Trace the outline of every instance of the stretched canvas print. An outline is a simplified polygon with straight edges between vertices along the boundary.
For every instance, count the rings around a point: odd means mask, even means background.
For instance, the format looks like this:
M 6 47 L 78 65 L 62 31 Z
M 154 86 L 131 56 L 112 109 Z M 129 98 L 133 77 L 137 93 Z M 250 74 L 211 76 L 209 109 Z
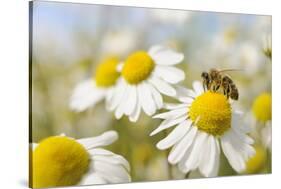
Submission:
M 271 16 L 261 15 L 239 14 L 117 6 L 36 1 L 30 3 L 30 183 L 30 187 L 41 188 L 62 186 L 108 184 L 185 179 L 271 173 L 272 105 L 271 89 L 272 85 L 272 77 Z

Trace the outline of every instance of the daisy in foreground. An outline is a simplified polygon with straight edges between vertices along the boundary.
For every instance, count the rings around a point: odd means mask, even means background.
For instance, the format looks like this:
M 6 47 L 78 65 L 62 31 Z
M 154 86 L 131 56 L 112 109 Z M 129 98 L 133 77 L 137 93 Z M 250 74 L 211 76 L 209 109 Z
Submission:
M 64 136 L 55 136 L 44 139 L 39 144 L 35 144 L 32 154 L 32 176 L 31 185 L 36 188 L 61 186 L 82 185 L 117 183 L 121 183 L 130 182 L 131 180 L 129 173 L 130 169 L 129 163 L 121 156 L 99 147 L 108 145 L 114 142 L 118 138 L 118 134 L 114 131 L 108 131 L 97 137 L 87 138 L 76 140 L 72 138 Z
M 137 121 L 142 110 L 149 116 L 153 115 L 156 111 L 158 109 L 162 108 L 163 104 L 162 94 L 169 96 L 176 96 L 176 90 L 172 85 L 181 82 L 185 77 L 184 72 L 174 66 L 182 61 L 184 57 L 183 54 L 174 51 L 164 46 L 154 46 L 147 51 L 138 51 L 131 54 L 120 67 L 121 76 L 118 81 L 113 97 L 110 100 L 110 110 L 115 111 L 115 116 L 118 120 L 124 115 L 128 116 L 130 121 L 134 122 Z
M 252 146 L 253 140 L 247 134 L 250 129 L 240 123 L 242 113 L 233 110 L 227 97 L 220 93 L 204 91 L 202 84 L 199 82 L 193 82 L 193 90 L 186 89 L 181 87 L 177 87 L 177 96 L 181 104 L 168 104 L 164 107 L 170 111 L 153 116 L 164 120 L 158 128 L 151 133 L 151 136 L 171 127 L 176 125 L 176 128 L 164 139 L 157 143 L 157 148 L 163 150 L 172 147 L 167 160 L 172 164 L 178 164 L 179 169 L 184 173 L 197 169 L 206 177 L 212 177 L 217 176 L 219 167 L 220 147 L 234 170 L 238 172 L 245 170 L 246 166 L 246 161 L 256 153 Z
M 79 112 L 83 111 L 92 106 L 96 106 L 94 105 L 105 98 L 107 106 L 110 98 L 112 97 L 116 81 L 120 75 L 117 71 L 117 66 L 119 62 L 118 58 L 114 57 L 108 57 L 101 62 L 96 69 L 96 71 L 92 78 L 87 79 L 76 86 L 71 97 L 70 102 L 70 108 L 75 111 Z

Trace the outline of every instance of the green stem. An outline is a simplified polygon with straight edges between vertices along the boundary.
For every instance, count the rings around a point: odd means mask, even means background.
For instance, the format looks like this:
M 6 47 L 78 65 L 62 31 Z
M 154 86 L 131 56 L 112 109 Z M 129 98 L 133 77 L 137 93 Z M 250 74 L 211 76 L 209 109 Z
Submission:
M 168 175 L 169 180 L 172 180 L 173 179 L 172 166 L 168 161 L 167 159 L 167 163 Z M 169 153 L 169 152 L 168 148 L 167 150 L 165 150 L 166 157 L 168 157 Z M 168 135 L 168 134 L 167 130 L 164 130 L 164 134 L 166 138 Z
M 188 179 L 190 175 L 190 172 L 189 172 L 185 175 L 185 179 Z

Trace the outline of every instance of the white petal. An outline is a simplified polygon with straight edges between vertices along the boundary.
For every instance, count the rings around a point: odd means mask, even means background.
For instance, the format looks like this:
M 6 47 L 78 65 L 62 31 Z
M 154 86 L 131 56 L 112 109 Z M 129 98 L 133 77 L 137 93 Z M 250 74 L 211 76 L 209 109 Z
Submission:
M 92 172 L 87 174 L 83 177 L 83 178 L 78 185 L 87 185 L 102 184 L 107 184 L 107 181 L 100 176 L 99 174 Z
M 116 89 L 116 87 L 112 87 L 107 90 L 105 100 L 106 98 L 106 109 L 109 110 L 110 110 L 111 104 L 113 99 L 114 93 Z
M 193 126 L 191 126 L 191 128 L 188 132 L 183 138 L 183 139 L 176 144 L 172 149 L 168 157 L 168 161 L 172 164 L 175 164 L 179 162 L 183 157 L 185 153 L 191 146 L 194 141 L 194 139 L 197 133 L 197 127 Z M 191 123 L 192 122 L 188 123 L 191 124 Z
M 142 108 L 146 114 L 150 116 L 154 114 L 156 110 L 156 106 L 153 100 L 152 95 L 149 88 L 147 83 L 143 82 L 137 86 L 138 98 L 142 107 Z
M 91 80 L 93 79 L 89 79 L 87 80 L 86 80 L 77 85 L 74 90 L 70 100 L 70 108 L 75 111 L 80 112 L 85 110 L 91 106 L 93 106 L 100 101 L 105 97 L 105 89 L 95 87 L 95 81 Z
M 156 145 L 158 149 L 163 150 L 169 148 L 179 141 L 180 140 L 181 140 L 183 136 L 187 133 L 190 128 L 190 123 L 189 125 L 187 120 L 181 123 L 165 138 L 161 140 L 161 141 L 156 144 L 158 145 Z
M 234 169 L 235 171 L 240 172 L 244 171 L 245 169 L 245 161 L 241 152 L 242 151 L 237 148 L 241 148 L 235 145 L 235 143 L 234 138 L 233 140 L 231 136 L 230 138 L 230 133 L 233 131 L 229 131 L 222 137 L 221 138 L 221 145 L 224 153 L 228 160 L 230 164 Z
M 163 106 L 163 99 L 161 95 L 153 86 L 149 84 L 148 86 L 149 86 L 152 96 L 157 107 L 157 109 L 161 109 Z
M 92 160 L 96 161 L 100 161 L 105 163 L 119 165 L 123 166 L 129 173 L 130 169 L 130 166 L 126 159 L 123 157 L 119 155 L 115 154 L 111 155 L 94 155 L 90 158 L 92 158 Z
M 193 87 L 197 95 L 197 96 L 202 94 L 204 92 L 204 88 L 203 87 L 202 82 L 196 81 L 193 82 Z
M 86 138 L 76 140 L 81 144 L 87 149 L 89 149 L 101 146 L 106 146 L 110 144 L 111 144 L 118 139 L 118 133 L 115 131 L 108 131 L 96 137 Z
M 149 54 L 155 62 L 156 64 L 167 65 L 174 65 L 179 63 L 184 59 L 184 55 L 181 53 L 176 52 L 166 47 L 162 46 L 154 46 L 149 50 Z
M 188 108 L 186 107 L 181 108 L 177 109 L 162 113 L 158 114 L 154 116 L 153 117 L 153 118 L 168 119 L 174 119 L 179 117 L 183 115 L 188 113 Z
M 183 80 L 184 80 L 185 76 L 184 72 L 181 70 L 175 67 L 169 66 L 160 66 L 160 65 L 155 67 L 155 74 L 156 76 L 161 78 L 167 82 L 173 84 L 175 84 Z
M 184 115 L 180 117 L 175 119 L 168 119 L 163 121 L 150 135 L 151 136 L 152 136 L 160 132 L 161 132 L 161 131 L 176 125 L 187 119 L 187 115 Z
M 156 77 L 152 77 L 149 81 L 159 92 L 168 96 L 176 96 L 176 90 L 170 85 L 164 81 Z
M 216 145 L 216 152 L 215 152 L 216 154 L 213 168 L 210 174 L 210 177 L 214 177 L 218 175 L 219 170 L 220 154 L 220 148 L 218 139 L 215 139 Z
M 110 164 L 99 161 L 93 161 L 94 166 L 94 170 L 100 175 L 109 183 L 123 183 L 130 182 L 131 180 L 130 176 L 126 170 L 123 166 L 115 165 Z
M 140 115 L 141 111 L 141 106 L 138 98 L 136 104 L 136 105 L 134 110 L 130 116 L 129 115 L 129 120 L 132 122 L 136 122 L 138 119 Z
M 136 106 L 137 100 L 137 90 L 136 86 L 131 86 L 133 85 L 129 86 L 128 95 L 128 99 L 124 99 L 127 100 L 123 103 L 126 103 L 125 114 L 127 115 L 131 115 L 133 112 Z
M 125 85 L 124 90 L 122 93 L 122 97 L 121 97 L 119 105 L 117 105 L 117 110 L 116 108 L 115 115 L 116 119 L 120 119 L 123 115 L 125 113 L 127 102 L 128 99 L 130 94 L 129 91 L 128 92 L 130 86 L 127 84 L 123 84 Z
M 205 148 L 205 150 L 203 150 L 201 155 L 202 159 L 200 160 L 199 169 L 202 174 L 207 177 L 209 177 L 218 176 L 214 173 L 217 173 L 218 164 L 217 161 L 219 156 L 219 152 L 217 148 L 217 139 L 215 139 L 215 137 L 211 135 L 209 135 L 207 141 Z
M 175 87 L 177 95 L 176 95 L 178 99 L 182 102 L 189 101 L 189 99 L 194 99 L 197 95 L 193 90 L 187 89 L 181 86 L 177 85 Z
M 269 121 L 265 124 L 267 125 L 261 130 L 262 140 L 263 143 L 265 147 L 268 147 L 271 151 L 272 145 L 272 128 L 271 121 Z
M 200 132 L 200 130 L 197 134 L 196 138 L 194 140 L 194 144 L 187 160 L 185 163 L 185 165 L 188 173 L 191 169 L 192 170 L 196 169 L 199 165 L 201 158 L 200 156 L 202 151 L 205 149 L 206 141 L 208 134 L 204 132 Z
M 164 103 L 163 108 L 165 109 L 172 110 L 182 108 L 189 106 L 188 105 L 184 103 L 182 104 L 168 103 Z
M 115 109 L 121 102 L 122 104 L 121 100 L 123 96 L 124 91 L 127 85 L 126 84 L 124 80 L 125 79 L 120 78 L 117 82 L 117 85 L 114 92 L 114 97 L 113 95 L 112 101 L 109 105 L 108 109 L 111 111 Z

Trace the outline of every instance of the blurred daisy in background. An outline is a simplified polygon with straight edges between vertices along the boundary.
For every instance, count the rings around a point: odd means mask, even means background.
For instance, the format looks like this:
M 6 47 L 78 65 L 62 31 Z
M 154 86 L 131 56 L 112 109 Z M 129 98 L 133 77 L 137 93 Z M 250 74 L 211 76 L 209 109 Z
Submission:
M 243 172 L 246 174 L 254 174 L 261 173 L 266 169 L 267 155 L 266 149 L 263 146 L 257 145 L 254 146 L 256 152 L 255 155 L 248 159 L 247 163 L 246 164 L 246 170 Z
M 120 65 L 121 76 L 118 80 L 116 88 L 113 96 L 109 101 L 109 109 L 115 111 L 115 116 L 118 120 L 124 115 L 128 116 L 130 121 L 135 122 L 138 120 L 142 109 L 149 116 L 153 115 L 156 111 L 158 109 L 162 108 L 163 104 L 163 99 L 161 95 L 162 94 L 169 96 L 176 96 L 176 91 L 172 85 L 184 80 L 185 76 L 184 72 L 180 69 L 176 68 L 174 65 L 178 64 L 184 59 L 184 55 L 166 47 L 162 46 L 152 46 L 147 53 L 147 51 L 137 51 L 128 56 L 124 63 Z
M 110 54 L 112 54 L 120 56 L 125 56 L 136 47 L 137 39 L 136 32 L 131 31 L 127 29 L 124 29 L 120 31 L 116 30 L 117 31 L 110 31 L 106 33 L 101 43 L 101 51 Z
M 257 128 L 256 129 L 261 136 L 262 143 L 271 150 L 272 144 L 271 146 L 272 140 L 272 98 L 270 93 L 266 92 L 257 96 L 254 101 L 252 107 L 252 111 L 253 117 L 255 124 L 253 125 Z
M 251 146 L 254 142 L 247 134 L 251 129 L 245 125 L 241 125 L 240 121 L 243 114 L 232 109 L 232 106 L 228 99 L 223 94 L 208 91 L 204 91 L 202 84 L 197 81 L 193 83 L 194 91 L 177 86 L 177 97 L 181 104 L 168 104 L 164 107 L 170 111 L 153 116 L 164 120 L 160 126 L 151 133 L 151 136 L 171 127 L 176 126 L 176 128 L 164 139 L 157 143 L 157 149 L 164 150 L 172 147 L 167 160 L 172 164 L 178 164 L 179 169 L 184 173 L 197 169 L 206 177 L 212 177 L 217 176 L 219 167 L 220 149 L 219 141 L 220 141 L 222 150 L 231 166 L 236 172 L 240 172 L 246 169 L 246 163 L 249 158 L 255 154 L 255 149 Z
M 117 66 L 119 62 L 118 57 L 109 57 L 102 61 L 97 67 L 95 73 L 92 78 L 87 79 L 78 84 L 75 88 L 71 97 L 70 102 L 70 108 L 75 111 L 80 112 L 85 110 L 90 107 L 94 107 L 97 103 L 106 98 L 107 107 L 109 102 L 112 97 L 116 82 L 120 75 L 120 74 L 117 70 Z
M 191 18 L 191 14 L 189 11 L 175 10 L 156 9 L 155 9 L 154 8 L 151 12 L 152 18 L 156 21 L 163 23 L 169 23 L 176 24 L 180 25 L 185 23 L 186 22 Z
M 272 39 L 271 35 L 265 35 L 263 39 L 263 49 L 262 49 L 265 56 L 269 58 L 271 61 L 272 59 Z
M 97 137 L 85 138 L 76 140 L 72 138 L 61 135 L 62 136 L 57 136 L 49 137 L 43 140 L 38 144 L 33 144 L 34 148 L 32 151 L 32 177 L 31 181 L 32 187 L 39 188 L 76 185 L 107 184 L 110 183 L 121 183 L 130 182 L 131 180 L 129 173 L 130 169 L 129 162 L 121 156 L 113 153 L 113 152 L 100 148 L 102 146 L 106 146 L 112 143 L 118 139 L 118 134 L 114 131 L 108 131 Z

